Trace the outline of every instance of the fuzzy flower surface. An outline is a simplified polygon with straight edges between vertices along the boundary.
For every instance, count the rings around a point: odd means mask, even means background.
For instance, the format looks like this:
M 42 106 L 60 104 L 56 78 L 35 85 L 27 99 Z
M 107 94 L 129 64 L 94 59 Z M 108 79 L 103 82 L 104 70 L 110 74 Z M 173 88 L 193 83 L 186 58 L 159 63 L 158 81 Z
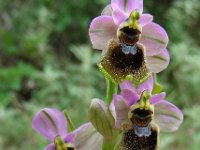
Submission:
M 66 149 L 75 150 L 86 150 L 90 149 L 95 150 L 99 150 L 101 149 L 102 141 L 102 137 L 95 129 L 92 125 L 91 123 L 86 123 L 75 130 L 69 133 L 67 132 L 68 128 L 67 122 L 65 117 L 63 113 L 56 109 L 50 108 L 45 108 L 41 110 L 34 116 L 34 117 L 32 121 L 32 126 L 34 130 L 35 130 L 46 138 L 52 143 L 45 147 L 45 150 L 68 150 Z
M 144 46 L 145 52 L 145 59 L 148 70 L 152 73 L 157 73 L 163 70 L 168 66 L 169 62 L 169 54 L 166 48 L 168 43 L 168 36 L 165 30 L 159 25 L 153 22 L 153 16 L 149 14 L 143 12 L 143 0 L 111 0 L 111 4 L 105 7 L 101 15 L 93 19 L 90 25 L 89 32 L 90 37 L 93 47 L 93 48 L 105 51 L 107 50 L 111 41 L 116 39 L 119 40 L 119 36 L 118 33 L 123 26 L 127 24 L 131 17 L 134 12 L 139 12 L 139 16 L 136 24 L 136 28 L 139 29 L 140 34 L 138 38 L 138 43 Z M 126 31 L 128 35 L 133 32 L 135 32 L 135 28 L 133 31 Z M 131 49 L 131 47 L 125 45 L 126 49 Z M 124 45 L 122 41 L 122 48 Z
M 127 121 L 129 119 L 128 116 L 132 106 L 136 105 L 142 94 L 145 91 L 152 93 L 153 87 L 153 77 L 150 77 L 146 82 L 142 84 L 137 88 L 134 87 L 131 82 L 125 81 L 120 85 L 121 91 L 121 95 L 119 95 L 115 94 L 111 103 L 110 108 L 115 119 L 115 127 L 120 129 L 122 127 L 123 123 Z M 159 127 L 160 131 L 168 132 L 172 132 L 177 130 L 181 124 L 183 120 L 183 114 L 176 106 L 169 102 L 163 99 L 166 97 L 164 92 L 156 94 L 152 95 L 151 94 L 149 101 L 150 101 L 150 105 L 154 105 L 154 109 L 152 123 L 156 124 Z

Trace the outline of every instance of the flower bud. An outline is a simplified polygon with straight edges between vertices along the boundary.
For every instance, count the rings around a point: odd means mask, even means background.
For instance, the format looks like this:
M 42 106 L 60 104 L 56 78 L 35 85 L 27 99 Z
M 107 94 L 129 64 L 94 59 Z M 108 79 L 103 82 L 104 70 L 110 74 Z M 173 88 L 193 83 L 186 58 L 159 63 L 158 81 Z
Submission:
M 97 131 L 103 135 L 105 139 L 114 140 L 115 140 L 116 136 L 116 132 L 117 133 L 114 128 L 114 119 L 109 110 L 109 109 L 103 101 L 99 99 L 93 99 L 91 105 L 90 104 L 89 115 L 89 119 L 90 121 L 96 129 Z

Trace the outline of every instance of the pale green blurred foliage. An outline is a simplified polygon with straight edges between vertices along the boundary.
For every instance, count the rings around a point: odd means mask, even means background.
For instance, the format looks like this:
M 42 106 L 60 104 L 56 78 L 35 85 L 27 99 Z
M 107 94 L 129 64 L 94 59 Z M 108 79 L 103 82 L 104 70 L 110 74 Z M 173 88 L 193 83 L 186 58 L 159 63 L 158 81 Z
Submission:
M 200 17 L 199 13 L 200 9 L 200 2 L 197 0 L 184 0 L 180 1 L 174 1 L 173 6 L 168 11 L 165 15 L 167 19 L 166 26 L 170 36 L 169 50 L 170 50 L 171 61 L 169 67 L 161 75 L 161 80 L 164 81 L 165 88 L 168 92 L 168 96 L 167 99 L 176 104 L 181 108 L 184 113 L 184 121 L 181 127 L 177 132 L 170 134 L 162 134 L 161 139 L 161 147 L 163 150 L 168 149 L 193 150 L 198 150 L 200 146 L 200 118 L 198 117 L 200 112 L 200 92 L 199 94 L 200 86 L 200 50 L 200 28 L 199 30 Z
M 44 107 L 53 107 L 61 109 L 67 109 L 77 127 L 82 123 L 88 120 L 87 115 L 88 107 L 92 98 L 97 97 L 103 99 L 105 98 L 106 87 L 103 75 L 98 70 L 96 65 L 100 59 L 101 52 L 92 49 L 88 35 L 88 31 L 89 23 L 94 17 L 99 15 L 104 6 L 108 3 L 108 0 L 96 0 L 92 1 L 86 0 L 82 1 L 78 0 L 60 0 L 56 1 L 48 0 L 30 0 L 24 1 L 20 0 L 16 1 L 6 0 L 8 1 L 0 1 L 0 20 L 1 24 L 0 33 L 0 126 L 0 149 L 9 150 L 38 150 L 42 149 L 47 145 L 48 141 L 31 129 L 31 121 L 35 112 Z M 184 122 L 180 129 L 174 133 L 162 133 L 160 142 L 162 150 L 198 150 L 200 146 L 200 94 L 199 90 L 200 80 L 200 31 L 199 27 L 200 21 L 200 4 L 199 0 L 144 0 L 145 7 L 145 11 L 154 15 L 154 20 L 165 28 L 169 35 L 170 40 L 168 48 L 170 52 L 171 60 L 169 67 L 164 71 L 158 75 L 158 80 L 162 83 L 167 94 L 167 99 L 177 105 L 184 113 L 185 117 Z

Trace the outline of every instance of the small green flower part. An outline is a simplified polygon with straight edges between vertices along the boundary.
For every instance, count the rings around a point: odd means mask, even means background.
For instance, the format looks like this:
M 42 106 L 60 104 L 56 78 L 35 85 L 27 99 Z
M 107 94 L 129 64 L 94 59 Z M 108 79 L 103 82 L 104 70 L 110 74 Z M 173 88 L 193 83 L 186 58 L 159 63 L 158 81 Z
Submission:
M 157 81 L 157 75 L 154 73 L 153 75 L 154 81 L 152 94 L 154 94 L 161 93 L 163 89 L 162 85 Z
M 129 80 L 136 86 L 138 86 L 149 78 L 150 74 L 147 67 L 146 62 L 146 58 L 145 49 L 143 45 L 139 44 L 135 44 L 134 49 L 135 47 L 135 51 L 134 53 L 128 52 L 130 53 L 125 53 L 122 49 L 122 47 L 118 40 L 114 39 L 109 42 L 108 50 L 107 50 L 102 57 L 100 64 L 98 64 L 100 71 L 109 79 L 113 82 L 117 84 L 119 84 L 123 81 L 128 79 Z
M 154 94 L 161 93 L 163 88 L 162 89 L 162 85 L 157 82 L 154 82 L 153 90 L 152 93 Z
M 66 143 L 62 137 L 61 136 L 57 136 L 54 140 L 54 143 L 56 147 L 56 150 L 76 150 L 73 144 L 69 143 Z
M 129 27 L 132 28 L 138 28 L 138 26 L 140 26 L 138 22 L 138 21 L 141 17 L 141 15 L 139 11 L 137 10 L 133 10 L 135 11 L 132 11 L 130 15 L 129 20 L 128 20 L 130 24 Z
M 130 109 L 133 110 L 131 112 L 137 109 L 144 110 L 148 110 L 152 111 L 152 114 L 154 112 L 154 108 L 152 104 L 150 104 L 150 102 L 151 94 L 149 93 L 145 90 L 146 91 L 143 91 L 138 102 L 136 104 L 132 105 Z

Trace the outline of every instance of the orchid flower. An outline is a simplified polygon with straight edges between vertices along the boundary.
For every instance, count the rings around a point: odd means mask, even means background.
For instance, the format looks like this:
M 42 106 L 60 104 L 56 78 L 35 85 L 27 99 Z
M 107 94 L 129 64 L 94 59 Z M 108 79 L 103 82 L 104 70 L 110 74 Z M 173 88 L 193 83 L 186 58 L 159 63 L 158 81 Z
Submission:
M 93 19 L 90 25 L 89 33 L 92 44 L 95 49 L 103 50 L 103 56 L 100 64 L 99 65 L 100 70 L 105 74 L 107 78 L 111 79 L 113 82 L 120 83 L 128 76 L 132 76 L 133 84 L 138 85 L 143 82 L 150 76 L 150 73 L 157 73 L 163 70 L 168 66 L 169 62 L 169 56 L 168 51 L 166 47 L 168 43 L 168 37 L 166 31 L 159 25 L 153 22 L 153 16 L 149 14 L 143 13 L 143 0 L 111 0 L 111 4 L 110 4 L 103 10 L 102 15 Z
M 113 99 L 109 107 L 100 99 L 93 99 L 89 111 L 89 119 L 96 129 L 103 135 L 105 139 L 112 141 L 116 139 L 118 131 L 123 130 L 123 136 L 122 140 L 120 144 L 116 146 L 116 150 L 120 149 L 125 149 L 124 145 L 132 147 L 134 149 L 142 149 L 148 146 L 156 148 L 158 141 L 158 131 L 168 132 L 172 132 L 177 130 L 181 124 L 183 120 L 183 115 L 181 111 L 177 107 L 171 103 L 164 100 L 165 96 L 165 92 L 154 94 L 152 94 L 153 88 L 153 77 L 150 77 L 147 81 L 142 84 L 137 88 L 133 86 L 131 82 L 125 81 L 120 85 L 121 91 L 121 95 L 115 94 L 113 95 Z M 127 145 L 127 142 L 134 144 L 132 145 Z M 148 143 L 150 144 L 145 144 L 145 142 Z
M 117 150 L 123 147 L 131 147 L 134 149 L 140 149 L 148 147 L 155 147 L 152 149 L 156 149 L 157 145 L 158 131 L 168 132 L 172 132 L 177 130 L 181 124 L 183 120 L 183 115 L 181 111 L 177 107 L 171 103 L 164 100 L 165 96 L 164 92 L 156 94 L 151 95 L 153 88 L 153 79 L 151 76 L 150 79 L 136 88 L 129 82 L 125 81 L 120 85 L 121 89 L 121 95 L 115 94 L 111 103 L 110 108 L 113 115 L 115 119 L 115 128 L 122 129 L 124 133 L 121 143 L 115 148 Z M 145 145 L 145 141 L 149 143 L 149 145 Z M 130 145 L 131 141 L 136 143 Z M 141 140 L 144 142 L 137 142 Z
M 46 150 L 86 150 L 90 149 L 95 150 L 99 150 L 101 149 L 102 141 L 102 137 L 95 129 L 92 125 L 91 123 L 86 123 L 70 133 L 67 133 L 67 129 L 68 127 L 66 119 L 63 113 L 56 109 L 49 108 L 45 108 L 41 110 L 34 116 L 32 123 L 32 126 L 34 130 L 35 130 L 46 138 L 51 142 L 45 149 Z

